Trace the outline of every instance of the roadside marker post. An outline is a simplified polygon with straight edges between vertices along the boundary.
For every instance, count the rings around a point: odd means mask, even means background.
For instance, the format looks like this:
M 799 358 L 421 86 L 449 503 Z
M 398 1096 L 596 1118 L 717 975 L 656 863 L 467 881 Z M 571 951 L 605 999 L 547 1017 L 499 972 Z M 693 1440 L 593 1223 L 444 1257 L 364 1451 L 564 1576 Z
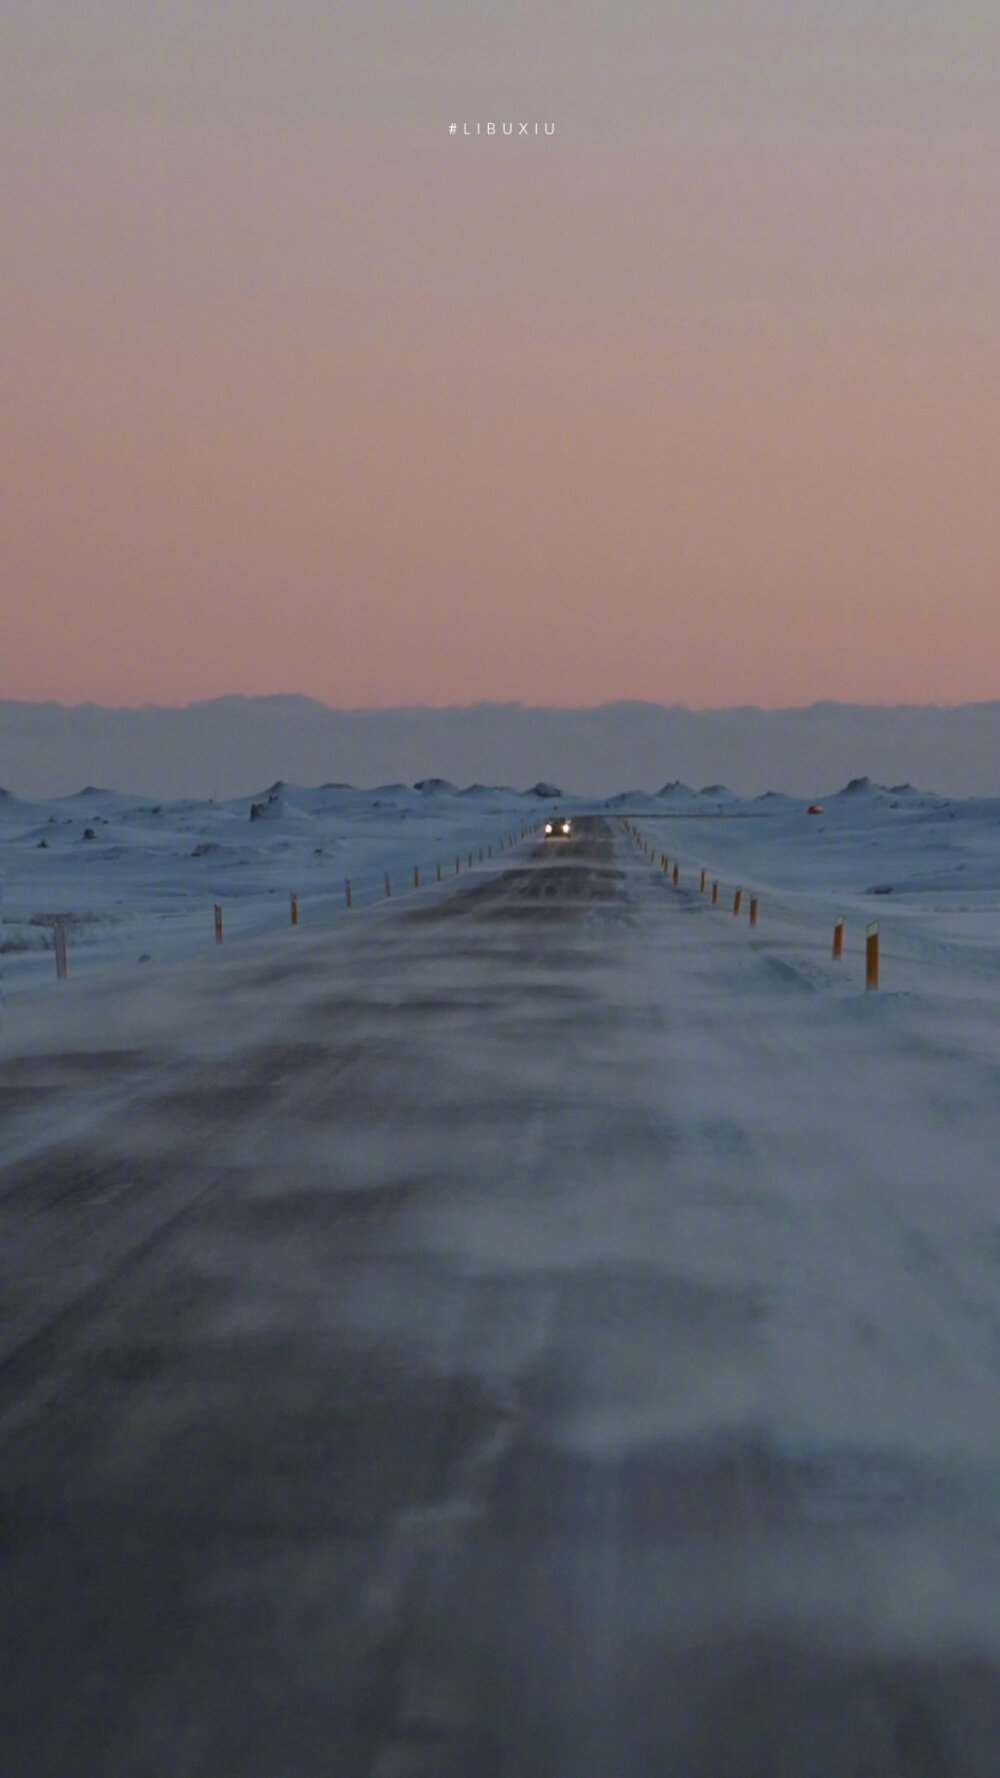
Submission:
M 65 927 L 61 922 L 57 922 L 53 931 L 56 973 L 57 979 L 67 979 L 67 956 Z
M 223 937 L 223 924 L 222 907 L 218 904 L 213 904 L 214 908 L 214 931 L 216 944 L 221 944 Z
M 415 864 L 413 868 L 413 884 L 415 889 L 419 888 L 419 867 Z
M 877 990 L 879 985 L 879 945 L 878 922 L 866 926 L 866 991 Z
M 700 874 L 700 892 L 704 894 L 706 887 L 706 870 L 702 867 Z
M 679 881 L 679 865 L 675 862 L 673 866 L 672 877 L 674 885 L 677 885 Z
M 345 879 L 345 900 L 347 908 L 351 908 L 352 902 L 351 884 L 350 879 Z
M 436 880 L 440 882 L 442 878 L 442 874 L 441 867 L 439 861 L 436 866 Z
M 456 856 L 455 861 L 455 874 L 459 874 L 460 870 L 460 860 L 458 856 Z
M 290 892 L 290 924 L 294 926 L 298 925 L 298 904 L 296 892 Z
M 758 901 L 757 897 L 752 897 L 749 904 L 749 923 L 751 927 L 756 927 L 758 914 Z
M 716 905 L 718 900 L 718 888 L 719 886 L 717 881 L 713 881 L 711 893 L 711 901 L 712 905 Z
M 389 898 L 391 894 L 390 880 L 389 873 L 386 871 L 384 875 L 385 893 L 385 897 Z
M 843 948 L 843 935 L 844 923 L 843 919 L 839 919 L 834 923 L 832 943 L 832 958 L 836 960 L 841 959 Z
M 732 912 L 734 916 L 738 916 L 740 910 L 742 893 L 741 888 L 737 888 L 734 894 L 734 898 Z

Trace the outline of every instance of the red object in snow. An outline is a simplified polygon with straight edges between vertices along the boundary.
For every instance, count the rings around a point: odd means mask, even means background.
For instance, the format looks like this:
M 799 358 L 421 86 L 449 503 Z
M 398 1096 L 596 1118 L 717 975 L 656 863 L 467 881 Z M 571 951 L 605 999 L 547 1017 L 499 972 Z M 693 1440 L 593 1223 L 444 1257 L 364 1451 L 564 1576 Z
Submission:
M 819 814 L 823 812 L 823 810 L 821 806 L 817 804 L 813 804 L 808 807 L 807 813 L 812 814 Z

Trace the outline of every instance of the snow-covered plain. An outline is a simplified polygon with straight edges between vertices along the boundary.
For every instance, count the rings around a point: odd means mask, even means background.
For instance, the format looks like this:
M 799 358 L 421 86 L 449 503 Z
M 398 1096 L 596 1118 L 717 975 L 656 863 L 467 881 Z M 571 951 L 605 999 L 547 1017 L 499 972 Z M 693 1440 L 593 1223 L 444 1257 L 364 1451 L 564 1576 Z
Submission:
M 58 917 L 66 925 L 70 973 L 194 956 L 213 943 L 213 904 L 223 907 L 225 941 L 274 933 L 289 923 L 289 894 L 296 893 L 301 924 L 338 922 L 346 916 L 345 880 L 351 880 L 352 912 L 382 905 L 387 871 L 394 898 L 413 895 L 413 867 L 420 869 L 420 897 L 435 893 L 438 864 L 446 894 L 456 870 L 495 868 L 503 861 L 499 842 L 538 822 L 549 808 L 626 815 L 689 873 L 702 867 L 760 897 L 762 929 L 800 943 L 804 959 L 827 950 L 833 919 L 844 917 L 848 954 L 865 923 L 879 920 L 883 958 L 970 967 L 976 982 L 1000 973 L 1000 799 L 952 799 L 914 789 L 855 780 L 822 800 L 822 814 L 806 817 L 807 801 L 774 792 L 744 800 L 720 784 L 694 789 L 670 782 L 657 795 L 627 790 L 601 803 L 577 797 L 478 785 L 462 788 L 437 779 L 361 790 L 343 784 L 309 788 L 280 783 L 231 802 L 158 802 L 94 788 L 41 803 L 0 792 L 0 966 L 7 993 L 45 984 L 54 978 L 52 924 Z M 903 980 L 889 969 L 887 986 Z
M 462 789 L 437 779 L 358 790 L 338 783 L 310 789 L 276 782 L 258 794 L 228 801 L 158 802 L 91 786 L 65 798 L 35 803 L 0 792 L 0 884 L 4 888 L 0 962 L 7 991 L 16 991 L 54 977 L 52 923 L 61 918 L 67 933 L 69 972 L 188 957 L 214 941 L 214 904 L 223 908 L 224 943 L 288 926 L 291 893 L 295 893 L 302 925 L 346 913 L 346 880 L 351 882 L 352 912 L 384 901 L 386 871 L 394 898 L 414 892 L 414 865 L 425 897 L 435 883 L 439 863 L 445 883 L 469 869 L 489 861 L 489 849 L 540 818 L 539 811 L 552 805 L 544 785 L 522 793 L 474 784 Z
M 808 802 L 773 792 L 744 802 L 718 786 L 715 798 L 674 786 L 652 802 L 668 802 L 674 815 L 694 815 L 713 803 L 718 819 L 689 825 L 680 819 L 665 820 L 643 800 L 634 819 L 669 857 L 689 872 L 704 865 L 721 884 L 743 886 L 743 917 L 750 894 L 759 896 L 760 930 L 783 940 L 803 968 L 829 954 L 834 920 L 845 921 L 845 957 L 860 958 L 865 926 L 878 922 L 884 987 L 979 995 L 988 983 L 1000 980 L 1000 798 L 949 799 L 900 784 L 885 788 L 862 777 L 821 799 L 819 814 L 807 815 Z

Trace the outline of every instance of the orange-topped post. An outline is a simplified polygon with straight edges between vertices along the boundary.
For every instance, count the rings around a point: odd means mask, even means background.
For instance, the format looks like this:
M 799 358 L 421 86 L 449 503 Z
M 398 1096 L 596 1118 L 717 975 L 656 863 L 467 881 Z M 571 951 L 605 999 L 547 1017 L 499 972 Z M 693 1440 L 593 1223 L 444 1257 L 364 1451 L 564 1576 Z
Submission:
M 866 991 L 877 990 L 879 983 L 879 939 L 878 926 L 877 922 L 869 925 L 866 929 Z

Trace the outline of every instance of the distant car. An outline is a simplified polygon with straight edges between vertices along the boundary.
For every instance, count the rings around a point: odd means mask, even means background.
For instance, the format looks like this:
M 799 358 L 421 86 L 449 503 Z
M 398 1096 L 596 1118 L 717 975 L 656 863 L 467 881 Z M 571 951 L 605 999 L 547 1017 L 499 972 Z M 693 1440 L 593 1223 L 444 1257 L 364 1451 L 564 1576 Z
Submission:
M 807 812 L 808 814 L 813 815 L 824 813 L 822 806 L 814 803 L 808 807 Z
M 546 839 L 556 840 L 571 837 L 572 825 L 568 818 L 553 814 L 546 822 L 544 828 L 544 835 Z

